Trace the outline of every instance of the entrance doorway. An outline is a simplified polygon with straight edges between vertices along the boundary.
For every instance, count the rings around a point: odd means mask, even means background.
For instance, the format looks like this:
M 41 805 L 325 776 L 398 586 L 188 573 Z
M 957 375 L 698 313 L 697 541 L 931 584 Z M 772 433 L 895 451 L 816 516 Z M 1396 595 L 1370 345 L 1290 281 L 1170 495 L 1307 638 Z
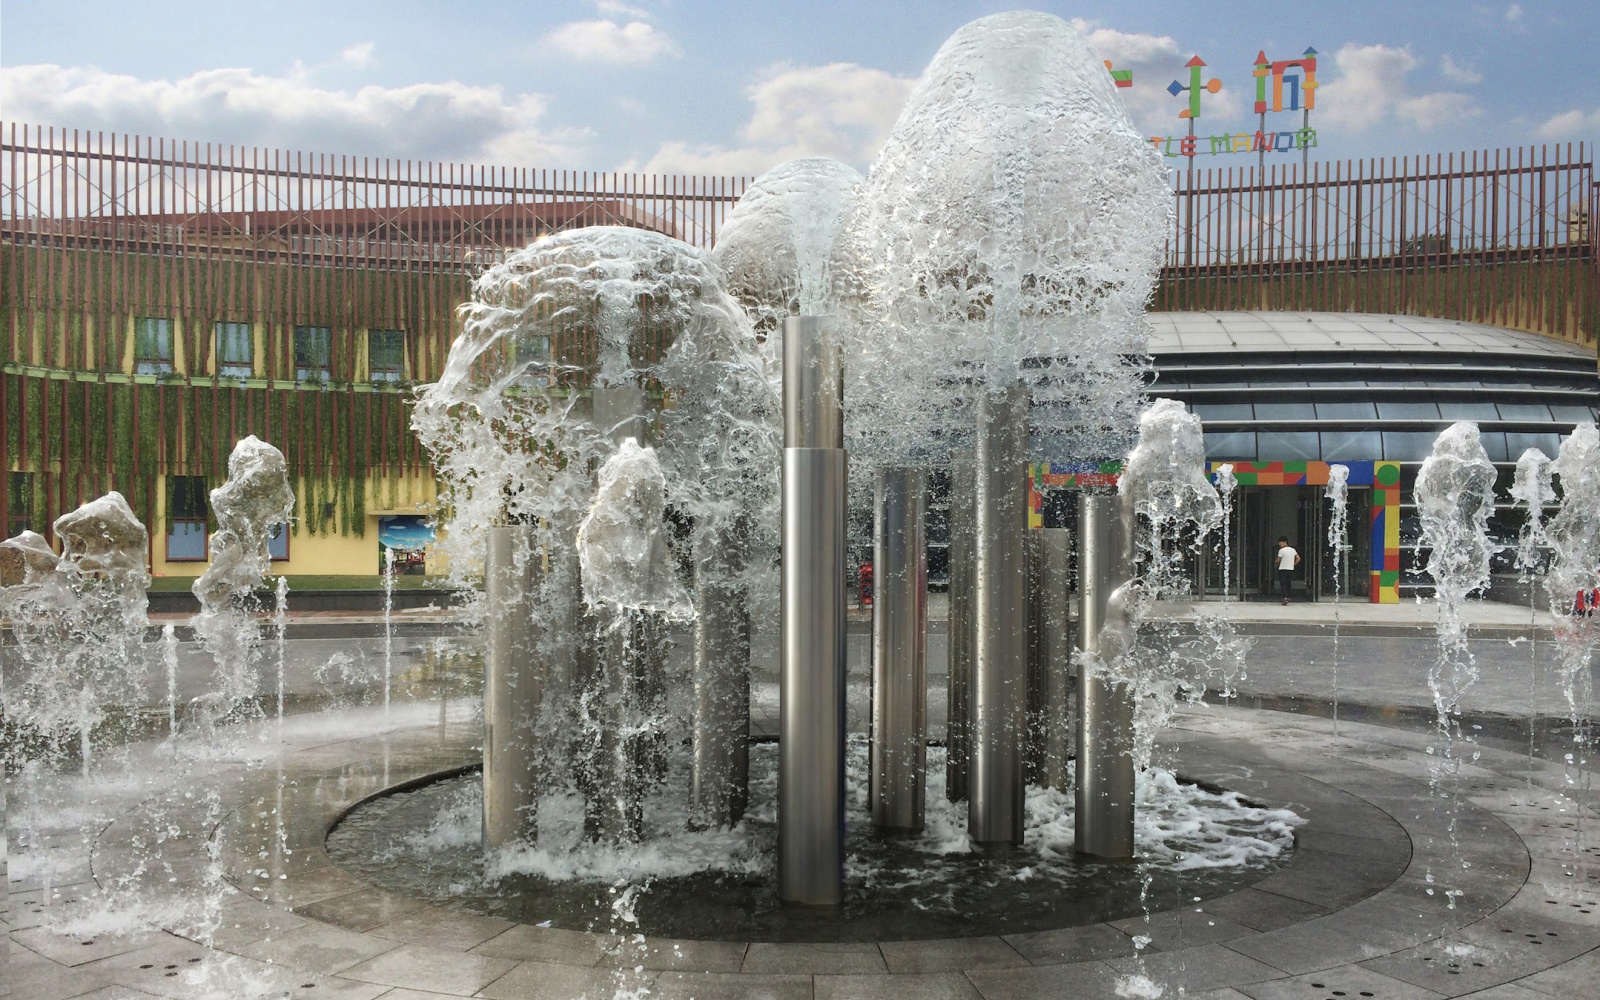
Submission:
M 1302 556 L 1293 576 L 1292 599 L 1318 601 L 1333 596 L 1336 590 L 1344 596 L 1366 598 L 1369 586 L 1370 548 L 1364 541 L 1369 533 L 1371 492 L 1367 487 L 1349 488 L 1345 549 L 1336 556 L 1329 549 L 1326 531 L 1332 508 L 1321 486 L 1241 486 L 1235 491 L 1230 536 L 1230 593 L 1247 600 L 1277 598 L 1276 559 L 1278 537 L 1284 537 Z M 1220 537 L 1206 547 L 1205 593 L 1214 595 L 1222 593 Z

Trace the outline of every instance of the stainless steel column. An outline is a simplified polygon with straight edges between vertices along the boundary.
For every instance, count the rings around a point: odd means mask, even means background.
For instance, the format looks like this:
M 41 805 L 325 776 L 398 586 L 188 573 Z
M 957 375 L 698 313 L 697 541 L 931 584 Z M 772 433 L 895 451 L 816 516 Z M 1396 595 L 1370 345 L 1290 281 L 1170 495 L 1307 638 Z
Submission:
M 875 483 L 874 536 L 875 598 L 873 604 L 873 646 L 869 793 L 874 826 L 886 831 L 919 833 L 924 825 L 926 766 L 926 657 L 927 631 L 926 484 L 922 469 L 894 467 L 880 470 Z
M 1067 765 L 1074 743 L 1072 712 L 1073 658 L 1074 644 L 1070 626 L 1070 572 L 1074 534 L 1071 528 L 1047 528 L 1030 532 L 1038 537 L 1040 595 L 1038 650 L 1039 661 L 1040 747 L 1038 783 L 1064 791 L 1068 789 Z
M 1134 825 L 1133 700 L 1127 688 L 1079 671 L 1074 843 L 1078 852 L 1112 858 L 1132 858 Z M 1116 495 L 1084 493 L 1079 500 L 1079 644 L 1086 652 L 1099 652 L 1112 611 L 1112 594 L 1128 581 L 1129 571 L 1119 499 Z
M 948 593 L 947 728 L 946 794 L 949 801 L 958 802 L 968 798 L 968 771 L 970 748 L 970 694 L 973 657 L 974 571 L 974 544 L 976 476 L 974 461 L 970 453 L 952 454 L 950 481 L 948 569 L 949 578 Z
M 975 843 L 1021 844 L 1024 830 L 1023 745 L 1026 725 L 1027 631 L 1026 495 L 1023 489 L 1027 454 L 1029 393 L 1021 383 L 980 394 L 977 409 L 976 468 L 974 669 L 971 693 L 971 737 L 969 779 L 969 829 Z
M 785 443 L 783 475 L 779 797 L 778 808 L 779 896 L 784 903 L 832 907 L 842 903 L 844 850 L 844 789 L 846 624 L 846 497 L 847 465 L 842 432 L 842 356 L 830 324 L 821 317 L 786 318 L 783 334 Z
M 748 801 L 750 616 L 739 574 L 743 570 L 748 527 L 737 522 L 695 531 L 695 612 L 693 662 L 691 824 L 699 829 L 730 826 L 742 818 Z
M 535 528 L 530 524 L 490 526 L 485 568 L 485 595 L 488 605 L 484 686 L 483 843 L 488 850 L 536 833 L 538 779 L 536 727 L 541 700 L 541 668 L 534 657 L 537 637 L 530 602 L 536 586 Z

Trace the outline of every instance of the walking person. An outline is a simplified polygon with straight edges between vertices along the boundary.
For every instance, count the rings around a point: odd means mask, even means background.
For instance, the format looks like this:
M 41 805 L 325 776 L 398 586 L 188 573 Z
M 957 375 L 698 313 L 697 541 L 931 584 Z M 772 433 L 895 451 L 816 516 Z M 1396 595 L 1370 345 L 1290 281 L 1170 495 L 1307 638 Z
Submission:
M 1276 556 L 1277 562 L 1277 576 L 1282 604 L 1286 606 L 1290 603 L 1290 597 L 1293 571 L 1301 561 L 1300 554 L 1288 542 L 1286 536 L 1279 536 Z

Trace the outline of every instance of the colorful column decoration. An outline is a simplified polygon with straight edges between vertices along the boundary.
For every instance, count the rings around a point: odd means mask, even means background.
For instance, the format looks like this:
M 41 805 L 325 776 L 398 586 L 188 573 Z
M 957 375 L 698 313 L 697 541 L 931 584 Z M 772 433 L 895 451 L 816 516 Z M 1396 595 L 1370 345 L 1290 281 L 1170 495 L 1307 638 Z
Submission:
M 1382 568 L 1371 570 L 1370 602 L 1374 603 L 1399 604 L 1400 552 L 1400 463 L 1391 461 L 1373 462 L 1372 501 L 1371 505 L 1373 566 Z
M 1221 79 L 1213 78 L 1202 85 L 1203 69 L 1207 64 L 1197 55 L 1184 65 L 1190 70 L 1189 84 L 1186 86 L 1174 79 L 1167 89 L 1175 97 L 1187 91 L 1189 95 L 1187 108 L 1179 112 L 1178 118 L 1191 121 L 1191 135 L 1193 121 L 1201 116 L 1201 92 L 1205 91 L 1214 94 L 1220 92 L 1222 85 Z

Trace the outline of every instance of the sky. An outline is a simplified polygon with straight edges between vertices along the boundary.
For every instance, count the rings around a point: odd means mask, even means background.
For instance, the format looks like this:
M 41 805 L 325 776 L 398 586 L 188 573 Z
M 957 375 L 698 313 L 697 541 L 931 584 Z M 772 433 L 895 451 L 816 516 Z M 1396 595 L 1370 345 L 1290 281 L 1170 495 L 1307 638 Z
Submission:
M 1015 5 L 941 0 L 878 0 L 714 3 L 683 0 L 464 0 L 458 3 L 352 0 L 210 0 L 0 0 L 0 120 L 305 151 L 530 167 L 754 175 L 796 156 L 831 156 L 865 170 L 875 156 L 916 79 L 946 37 L 966 22 Z M 1253 64 L 1259 50 L 1275 61 L 1318 50 L 1317 160 L 1397 156 L 1600 139 L 1600 1 L 1326 0 L 1322 3 L 1086 1 L 1035 5 L 1075 23 L 1115 68 L 1133 70 L 1133 87 L 1118 91 L 1145 136 L 1184 134 L 1177 114 L 1188 102 L 1165 90 L 1196 54 L 1222 89 L 1205 95 L 1197 130 L 1201 136 L 1255 129 Z M 1204 157 L 1204 166 L 1250 165 L 1255 156 Z M 1272 129 L 1298 127 L 1298 113 L 1268 115 Z

